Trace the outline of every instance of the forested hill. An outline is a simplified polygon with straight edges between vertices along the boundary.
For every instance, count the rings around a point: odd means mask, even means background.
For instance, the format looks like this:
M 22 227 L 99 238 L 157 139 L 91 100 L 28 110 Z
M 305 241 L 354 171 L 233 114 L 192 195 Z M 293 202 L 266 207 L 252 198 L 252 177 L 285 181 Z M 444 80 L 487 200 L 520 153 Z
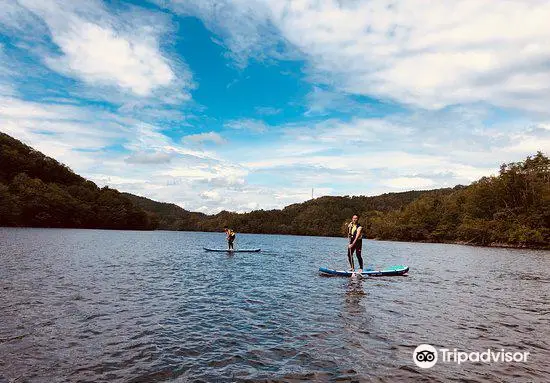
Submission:
M 192 212 L 186 210 L 173 203 L 158 202 L 147 198 L 127 193 L 122 193 L 122 195 L 129 199 L 138 207 L 157 217 L 158 229 L 165 230 L 175 230 L 198 231 L 202 230 L 200 222 L 206 219 L 208 216 L 202 213 Z
M 498 176 L 484 177 L 465 188 L 458 189 L 449 194 L 438 194 L 423 195 L 402 209 L 389 212 L 373 212 L 368 222 L 370 234 L 378 238 L 396 240 L 444 242 L 462 242 L 481 245 L 496 245 L 541 248 L 550 248 L 550 158 L 539 152 L 523 161 L 501 165 Z
M 281 210 L 258 210 L 247 213 L 236 213 L 223 211 L 215 215 L 207 215 L 200 213 L 192 213 L 174 204 L 157 202 L 146 198 L 124 193 L 129 198 L 137 205 L 147 211 L 159 216 L 159 229 L 197 231 L 221 231 L 226 224 L 239 232 L 273 234 L 320 235 L 321 236 L 341 236 L 343 232 L 343 225 L 348 222 L 353 214 L 359 214 L 365 218 L 370 216 L 375 212 L 388 212 L 401 209 L 413 201 L 424 195 L 446 195 L 462 187 L 458 186 L 454 189 L 439 189 L 431 191 L 412 191 L 397 193 L 389 193 L 374 197 L 354 196 L 327 196 L 314 199 L 301 203 L 290 205 Z
M 143 230 L 154 229 L 158 224 L 156 218 L 138 207 L 116 190 L 105 187 L 100 189 L 92 182 L 77 175 L 64 165 L 5 134 L 0 131 L 0 226 L 53 227 L 78 228 L 135 229 Z

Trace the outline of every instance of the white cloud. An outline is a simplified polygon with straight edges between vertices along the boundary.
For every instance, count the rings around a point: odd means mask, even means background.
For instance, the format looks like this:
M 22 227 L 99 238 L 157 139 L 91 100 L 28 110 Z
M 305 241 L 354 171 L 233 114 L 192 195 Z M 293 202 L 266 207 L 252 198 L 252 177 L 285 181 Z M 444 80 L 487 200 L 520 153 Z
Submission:
M 8 96 L 13 96 L 16 92 L 14 88 L 11 79 L 13 75 L 14 77 L 14 72 L 10 65 L 11 61 L 5 51 L 5 49 L 2 43 L 0 43 L 0 98 Z
M 385 141 L 389 138 L 394 139 L 403 139 L 412 134 L 413 129 L 409 126 L 394 123 L 390 120 L 375 118 L 370 119 L 364 118 L 354 118 L 350 121 L 344 121 L 337 119 L 327 119 L 309 126 L 291 125 L 284 129 L 284 134 L 297 141 L 308 141 L 317 143 L 334 144 L 338 146 L 346 146 L 352 150 L 356 149 L 351 145 L 358 145 L 362 143 L 370 143 L 378 141 Z
M 228 121 L 224 126 L 227 128 L 238 130 L 245 130 L 251 132 L 262 133 L 268 131 L 268 125 L 264 122 L 260 120 L 250 119 L 242 119 L 238 120 Z
M 173 154 L 165 152 L 151 151 L 153 152 L 138 152 L 134 153 L 124 160 L 128 163 L 137 164 L 161 164 L 168 163 L 173 159 Z
M 28 37 L 38 40 L 42 40 L 42 35 L 47 31 L 38 23 L 36 23 L 36 17 L 23 6 L 20 1 L 4 1 L 2 4 L 2 12 L 0 12 L 0 31 L 8 34 L 12 31 L 22 34 L 27 33 L 31 30 L 35 31 L 40 30 L 40 33 Z
M 533 133 L 528 131 L 519 133 L 511 137 L 512 144 L 508 147 L 502 148 L 503 151 L 517 156 L 521 156 L 527 153 L 531 155 L 535 154 L 538 151 L 550 152 L 550 134 L 531 134 Z M 548 127 L 544 128 L 541 124 L 541 131 L 546 130 L 548 131 Z
M 329 174 L 327 179 L 332 181 L 341 176 L 352 175 L 351 180 L 355 179 L 359 182 L 365 182 L 361 179 L 361 175 L 369 175 L 371 170 L 383 168 L 394 169 L 406 174 L 423 169 L 447 170 L 447 166 L 453 166 L 441 156 L 426 155 L 394 151 L 385 151 L 381 152 L 362 150 L 351 150 L 347 152 L 334 155 L 295 156 L 268 157 L 264 155 L 264 158 L 253 162 L 248 162 L 244 164 L 247 168 L 259 170 L 264 169 L 274 170 L 279 167 L 286 167 L 289 174 L 293 171 L 292 166 L 309 167 L 314 172 L 327 176 L 328 171 L 336 172 L 336 174 Z
M 0 82 L 0 97 L 5 96 L 15 95 L 15 91 L 12 85 L 8 83 L 4 83 Z
M 209 167 L 201 166 L 192 166 L 180 164 L 170 168 L 159 173 L 161 175 L 168 176 L 177 179 L 177 178 L 200 179 L 206 179 L 214 177 L 218 175 L 217 173 L 212 171 Z
M 127 89 L 140 96 L 148 96 L 154 88 L 168 86 L 175 79 L 175 75 L 165 58 L 159 53 L 157 48 L 129 38 L 120 36 L 114 30 L 83 21 L 78 21 L 73 29 L 55 36 L 55 40 L 65 54 L 63 58 L 48 58 L 47 63 L 53 68 L 80 77 L 85 81 L 92 84 L 108 85 L 115 84 L 122 88 Z
M 78 108 L 57 104 L 48 104 L 25 101 L 12 97 L 0 97 L 0 115 L 5 118 L 26 119 L 30 120 L 34 119 L 49 120 L 61 120 L 80 119 L 84 118 L 87 114 Z
M 202 18 L 210 28 L 224 37 L 233 53 L 244 63 L 243 55 L 255 57 L 271 52 L 276 39 L 299 50 L 310 65 L 311 81 L 328 84 L 341 91 L 384 98 L 431 109 L 449 105 L 482 101 L 497 105 L 548 114 L 547 106 L 550 101 L 550 90 L 544 85 L 549 82 L 550 69 L 547 63 L 550 58 L 550 48 L 547 42 L 550 37 L 550 0 L 520 0 L 496 2 L 489 0 L 447 0 L 422 2 L 379 0 L 361 0 L 345 2 L 334 0 L 318 1 L 314 0 L 292 1 L 288 0 L 216 1 L 209 2 L 174 0 L 162 3 L 179 12 L 192 13 Z M 265 41 L 264 49 L 256 48 Z
M 96 166 L 98 157 L 103 155 L 102 148 L 124 139 L 128 132 L 125 127 L 114 121 L 106 120 L 105 116 L 100 113 L 95 113 L 73 106 L 50 104 L 41 104 L 17 100 L 1 99 L 0 104 L 0 130 L 22 141 L 28 145 L 61 162 L 66 164 L 78 173 L 86 172 L 88 168 Z
M 217 202 L 221 202 L 223 199 L 221 195 L 218 191 L 212 190 L 209 190 L 205 191 L 200 194 L 201 198 Z
M 340 112 L 348 112 L 360 109 L 364 111 L 369 107 L 356 102 L 345 93 L 329 90 L 318 86 L 314 86 L 312 91 L 307 96 L 307 104 L 308 109 L 305 114 L 308 115 L 324 115 L 336 110 Z
M 132 127 L 134 135 L 124 144 L 125 148 L 132 151 L 145 151 L 153 149 L 155 150 L 166 151 L 171 149 L 172 142 L 167 136 L 161 133 L 161 128 L 157 126 L 139 121 L 135 121 L 129 120 L 134 123 Z
M 217 144 L 222 144 L 226 142 L 226 140 L 219 134 L 215 132 L 209 132 L 205 133 L 202 133 L 198 134 L 188 135 L 183 138 L 183 141 L 198 143 L 211 142 Z
M 550 135 L 544 127 L 529 124 L 522 120 L 496 125 L 482 123 L 483 119 L 492 119 L 491 115 L 471 110 L 467 113 L 452 110 L 443 112 L 424 112 L 420 114 L 397 115 L 384 119 L 355 118 L 348 121 L 333 119 L 303 125 L 292 124 L 277 128 L 283 135 L 276 141 L 269 144 L 269 151 L 265 145 L 247 150 L 247 161 L 241 162 L 253 175 L 275 178 L 282 184 L 291 184 L 297 186 L 333 185 L 335 194 L 374 194 L 394 189 L 451 187 L 457 184 L 468 184 L 482 177 L 497 173 L 500 163 L 521 160 L 537 151 L 550 149 Z
M 148 13 L 141 9 L 129 7 L 127 12 L 109 12 L 102 3 L 97 1 L 82 2 L 68 4 L 53 0 L 22 0 L 21 4 L 47 25 L 53 42 L 58 46 L 62 54 L 58 55 L 39 50 L 45 61 L 51 68 L 63 74 L 81 79 L 88 84 L 95 87 L 113 87 L 138 97 L 152 96 L 170 89 L 173 95 L 167 97 L 189 99 L 188 91 L 193 85 L 190 73 L 180 61 L 172 60 L 160 50 L 160 40 L 163 34 L 168 32 L 170 22 L 168 18 L 158 13 Z M 17 36 L 22 39 L 33 39 L 24 33 Z M 18 15 L 23 20 L 24 11 L 19 8 Z M 22 24 L 30 25 L 26 19 Z M 33 32 L 34 25 L 29 32 Z
M 271 188 L 249 185 L 236 190 L 212 188 L 200 194 L 201 201 L 196 201 L 190 202 L 184 205 L 188 208 L 206 213 L 213 214 L 226 210 L 237 212 L 248 212 L 255 209 L 262 209 L 267 210 L 281 208 L 290 204 L 295 203 L 302 202 L 311 198 L 311 189 L 296 187 L 279 187 L 275 190 Z M 332 189 L 326 188 L 315 189 L 316 196 L 329 194 Z
M 396 178 L 393 178 L 383 181 L 383 184 L 389 186 L 393 188 L 405 190 L 412 190 L 427 189 L 431 188 L 435 186 L 435 182 L 431 179 L 415 177 L 400 177 Z

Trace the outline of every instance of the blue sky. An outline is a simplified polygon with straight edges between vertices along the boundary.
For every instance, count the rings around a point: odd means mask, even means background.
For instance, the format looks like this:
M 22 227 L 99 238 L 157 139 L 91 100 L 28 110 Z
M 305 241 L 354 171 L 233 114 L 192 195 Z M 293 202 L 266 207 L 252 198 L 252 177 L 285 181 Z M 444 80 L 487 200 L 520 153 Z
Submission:
M 548 154 L 550 147 L 550 23 L 550 1 L 442 1 L 420 4 L 408 1 L 362 0 L 349 1 L 219 0 L 86 1 L 19 0 L 5 3 L 0 18 L 0 129 L 70 166 L 76 172 L 97 183 L 207 213 L 277 208 L 310 199 L 312 187 L 315 195 L 375 195 L 388 192 L 469 184 L 485 175 L 494 174 L 502 162 L 519 161 L 539 150 Z

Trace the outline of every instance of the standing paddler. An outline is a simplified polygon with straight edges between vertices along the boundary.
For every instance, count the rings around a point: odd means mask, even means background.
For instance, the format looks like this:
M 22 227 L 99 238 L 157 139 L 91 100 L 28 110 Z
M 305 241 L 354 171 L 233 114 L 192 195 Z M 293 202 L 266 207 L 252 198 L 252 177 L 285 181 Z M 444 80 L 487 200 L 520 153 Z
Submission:
M 361 225 L 358 220 L 358 215 L 353 215 L 352 220 L 348 226 L 348 236 L 349 240 L 348 251 L 348 260 L 351 268 L 350 271 L 355 272 L 354 259 L 353 255 L 355 251 L 359 264 L 359 268 L 358 272 L 362 274 L 363 268 L 363 260 L 361 255 L 362 247 L 362 233 L 363 229 Z

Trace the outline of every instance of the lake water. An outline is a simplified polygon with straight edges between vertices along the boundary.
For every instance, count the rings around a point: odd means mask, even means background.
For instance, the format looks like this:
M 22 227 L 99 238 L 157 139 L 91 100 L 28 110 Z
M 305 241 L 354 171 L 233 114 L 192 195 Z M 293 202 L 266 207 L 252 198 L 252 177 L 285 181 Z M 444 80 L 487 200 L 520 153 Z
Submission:
M 550 381 L 550 251 L 485 248 L 454 245 L 364 241 L 365 263 L 375 266 L 406 264 L 410 266 L 409 276 L 357 279 L 319 276 L 318 266 L 346 268 L 346 238 L 336 238 L 238 234 L 236 247 L 262 247 L 261 253 L 204 253 L 202 246 L 225 247 L 224 233 L 153 232 L 0 228 L 0 382 L 25 382 L 292 381 L 424 381 L 515 382 Z M 419 344 L 470 352 L 493 350 L 530 352 L 526 363 L 437 363 L 432 369 L 421 369 L 413 363 L 413 351 Z

